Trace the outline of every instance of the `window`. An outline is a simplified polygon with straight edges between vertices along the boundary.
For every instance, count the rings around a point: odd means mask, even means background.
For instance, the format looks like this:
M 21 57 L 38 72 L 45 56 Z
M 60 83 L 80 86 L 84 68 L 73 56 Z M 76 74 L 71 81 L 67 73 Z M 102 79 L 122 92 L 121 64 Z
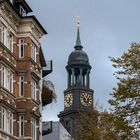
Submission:
M 11 92 L 13 92 L 13 73 L 14 72 L 10 71 L 10 77 L 9 90 Z
M 6 71 L 7 75 L 7 79 L 6 77 L 7 83 L 6 88 L 11 92 L 13 92 L 13 74 L 11 70 L 7 69 L 7 73 Z
M 6 47 L 6 28 L 2 23 L 1 30 L 1 41 Z
M 31 51 L 31 57 L 36 63 L 36 46 L 33 42 L 32 44 Z
M 6 67 L 2 65 L 1 68 L 2 69 L 1 72 L 1 85 L 4 87 L 6 87 Z
M 0 39 L 3 44 L 12 52 L 13 52 L 13 42 L 14 36 L 12 32 L 8 32 L 6 26 L 3 24 L 1 24 L 1 30 Z M 7 37 L 7 35 L 8 35 L 8 36 Z
M 24 96 L 24 76 L 20 76 L 19 79 L 19 94 L 20 96 Z
M 6 130 L 6 124 L 7 126 L 6 121 L 6 109 L 4 108 L 2 108 L 2 128 L 5 132 Z
M 13 0 L 9 0 L 12 4 L 13 4 Z
M 22 16 L 26 16 L 27 15 L 26 12 L 22 6 L 20 4 L 20 13 Z
M 13 92 L 13 72 L 9 69 L 3 65 L 1 67 L 2 71 L 1 69 L 1 85 L 7 89 L 11 92 Z
M 4 79 L 8 82 L 6 82 L 6 86 L 3 87 L 7 88 L 10 92 L 13 92 L 13 74 L 11 70 L 7 68 L 6 69 L 6 79 Z
M 24 115 L 20 115 L 19 118 L 19 137 L 24 137 Z
M 7 132 L 11 134 L 13 134 L 13 113 L 11 111 L 7 111 Z
M 9 49 L 12 53 L 13 51 L 13 39 L 14 37 L 12 32 L 10 32 L 9 37 Z
M 22 58 L 24 57 L 24 41 L 25 40 L 21 39 L 19 41 L 19 57 Z
M 2 108 L 2 129 L 6 132 L 12 134 L 13 134 L 13 113 L 11 111 L 7 110 L 4 108 Z
M 32 84 L 31 91 L 32 95 L 32 99 L 36 100 L 36 81 L 32 79 L 31 86 Z
M 31 122 L 32 128 L 31 126 L 32 131 L 31 129 L 32 133 L 32 140 L 36 140 L 36 119 L 32 118 L 32 124 Z

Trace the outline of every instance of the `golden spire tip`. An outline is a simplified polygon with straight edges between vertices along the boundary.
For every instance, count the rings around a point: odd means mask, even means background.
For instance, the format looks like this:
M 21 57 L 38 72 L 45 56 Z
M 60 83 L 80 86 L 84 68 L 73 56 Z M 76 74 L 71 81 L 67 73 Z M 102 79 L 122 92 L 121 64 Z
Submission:
M 77 16 L 77 24 L 78 28 L 80 24 L 80 18 L 81 17 Z

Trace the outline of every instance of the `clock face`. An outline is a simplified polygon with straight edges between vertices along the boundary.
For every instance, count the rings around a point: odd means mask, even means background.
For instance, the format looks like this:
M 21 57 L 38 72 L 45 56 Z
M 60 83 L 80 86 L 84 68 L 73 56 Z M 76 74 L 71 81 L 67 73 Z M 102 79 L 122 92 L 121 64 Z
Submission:
M 80 100 L 82 105 L 87 106 L 93 105 L 92 104 L 92 98 L 91 94 L 87 93 L 81 93 Z
M 73 101 L 73 96 L 70 92 L 69 94 L 66 94 L 64 98 L 64 106 L 66 107 L 70 107 L 72 105 Z

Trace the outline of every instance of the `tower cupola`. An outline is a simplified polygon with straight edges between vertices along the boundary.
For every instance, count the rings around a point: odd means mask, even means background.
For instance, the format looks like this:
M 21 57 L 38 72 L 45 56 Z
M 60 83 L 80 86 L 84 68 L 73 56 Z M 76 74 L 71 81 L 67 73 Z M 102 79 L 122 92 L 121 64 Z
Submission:
M 77 34 L 76 45 L 74 47 L 75 50 L 70 54 L 68 59 L 68 63 L 66 67 L 68 74 L 68 89 L 69 87 L 78 86 L 89 87 L 89 75 L 91 67 L 89 63 L 89 59 L 87 53 L 82 50 L 83 48 L 82 44 L 81 46 L 80 31 L 79 27 L 80 23 L 78 19 L 77 24 Z

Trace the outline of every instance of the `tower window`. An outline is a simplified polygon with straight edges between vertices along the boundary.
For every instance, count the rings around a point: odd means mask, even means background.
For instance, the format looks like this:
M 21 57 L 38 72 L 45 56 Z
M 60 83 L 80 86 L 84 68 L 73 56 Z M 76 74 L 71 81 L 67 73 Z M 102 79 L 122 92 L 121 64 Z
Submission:
M 24 96 L 24 76 L 20 76 L 19 79 L 19 92 L 20 96 Z
M 20 13 L 22 16 L 26 16 L 27 14 L 24 8 L 20 5 Z
M 19 118 L 19 137 L 23 137 L 24 135 L 24 115 L 20 115 Z
M 24 41 L 25 40 L 21 39 L 19 41 L 19 57 L 22 58 L 24 57 Z
M 9 0 L 12 4 L 13 4 L 13 0 Z
M 12 53 L 13 51 L 13 39 L 14 37 L 12 32 L 10 32 L 9 37 L 9 49 Z
M 7 120 L 8 124 L 8 128 L 7 128 L 9 133 L 12 134 L 13 134 L 13 113 L 10 111 L 8 111 L 8 115 Z
M 10 79 L 9 84 L 9 91 L 12 92 L 13 92 L 13 74 L 11 70 L 9 73 L 10 78 L 8 79 Z
M 36 140 L 36 119 L 32 118 L 32 122 L 31 124 L 32 126 L 31 125 L 32 136 L 32 140 Z
M 1 30 L 1 41 L 6 47 L 6 28 L 2 23 Z
M 2 71 L 1 72 L 1 85 L 7 89 L 12 93 L 13 91 L 13 72 L 9 69 L 3 65 L 1 67 Z
M 32 96 L 31 94 L 32 98 L 32 99 L 36 100 L 36 85 L 37 85 L 35 80 L 33 78 L 31 84 L 32 85 L 31 90 Z
M 12 134 L 13 134 L 13 113 L 11 111 L 7 110 L 6 109 L 2 107 L 2 129 L 6 132 Z
M 6 87 L 6 68 L 3 64 L 1 67 L 2 71 L 1 69 L 1 85 L 4 87 Z
M 36 46 L 33 42 L 32 44 L 31 51 L 31 57 L 36 63 Z
M 5 132 L 6 130 L 6 109 L 4 108 L 2 108 L 2 128 Z
M 9 32 L 8 34 L 6 27 L 3 23 L 1 23 L 1 27 L 0 38 L 1 42 L 12 52 L 13 52 L 13 42 L 14 36 L 12 32 Z M 8 36 L 7 37 L 7 35 L 8 35 Z

